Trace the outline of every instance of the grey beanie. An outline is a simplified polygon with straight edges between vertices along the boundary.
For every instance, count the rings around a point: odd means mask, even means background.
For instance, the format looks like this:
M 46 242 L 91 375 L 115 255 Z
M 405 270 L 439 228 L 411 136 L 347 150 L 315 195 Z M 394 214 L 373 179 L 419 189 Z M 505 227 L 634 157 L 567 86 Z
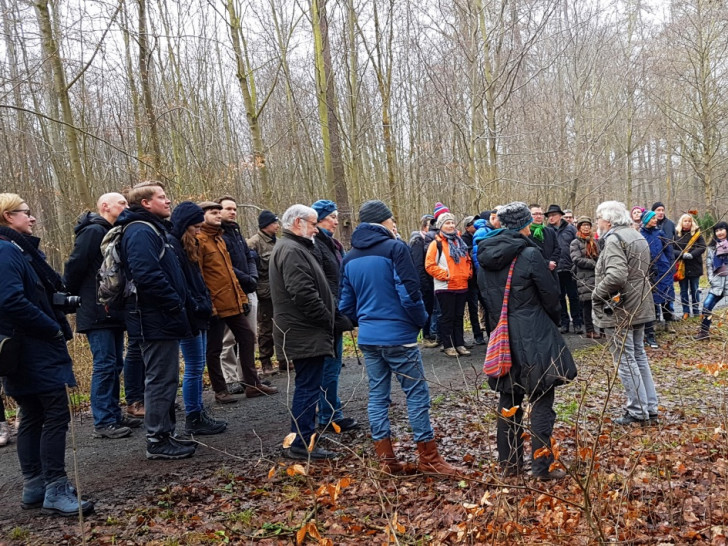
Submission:
M 510 230 L 519 231 L 532 223 L 533 219 L 529 208 L 526 203 L 520 202 L 513 202 L 498 208 L 497 216 L 500 221 L 502 226 Z
M 392 211 L 380 200 L 371 200 L 361 204 L 359 211 L 359 221 L 363 223 L 380 223 L 393 217 Z
M 455 217 L 452 213 L 448 212 L 444 212 L 446 213 L 441 213 L 438 217 L 436 223 L 436 227 L 439 231 L 440 230 L 446 221 L 449 220 L 455 221 Z

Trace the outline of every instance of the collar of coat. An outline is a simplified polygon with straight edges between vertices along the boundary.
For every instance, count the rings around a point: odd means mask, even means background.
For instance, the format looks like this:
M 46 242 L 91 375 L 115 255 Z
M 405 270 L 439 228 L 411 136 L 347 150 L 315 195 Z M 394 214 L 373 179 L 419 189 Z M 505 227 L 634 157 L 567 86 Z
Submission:
M 208 235 L 213 237 L 221 235 L 223 231 L 221 227 L 214 226 L 206 223 L 201 226 L 201 231 Z
M 291 231 L 287 229 L 283 229 L 282 234 L 285 237 L 305 246 L 310 249 L 314 246 L 314 242 L 308 238 L 298 235 Z

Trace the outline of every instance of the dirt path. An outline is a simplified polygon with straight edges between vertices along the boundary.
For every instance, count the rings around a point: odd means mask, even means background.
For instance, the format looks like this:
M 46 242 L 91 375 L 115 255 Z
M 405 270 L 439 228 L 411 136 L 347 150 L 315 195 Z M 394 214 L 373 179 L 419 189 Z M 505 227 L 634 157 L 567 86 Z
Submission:
M 76 457 L 74 457 L 70 434 L 66 460 L 68 473 L 73 476 L 75 459 L 79 478 L 73 477 L 84 493 L 95 501 L 97 514 L 90 518 L 105 518 L 111 513 L 124 513 L 120 508 L 133 508 L 135 504 L 172 480 L 184 480 L 185 476 L 208 474 L 227 466 L 236 471 L 265 473 L 281 455 L 281 442 L 288 432 L 289 420 L 287 408 L 293 388 L 292 377 L 277 375 L 271 379 L 281 392 L 278 396 L 248 400 L 243 397 L 238 404 L 223 406 L 213 403 L 211 392 L 205 391 L 206 401 L 216 417 L 225 418 L 230 423 L 225 434 L 201 438 L 210 447 L 200 446 L 193 458 L 180 461 L 148 461 L 145 457 L 143 430 L 137 429 L 130 437 L 119 440 L 93 439 L 91 414 L 75 415 L 74 420 Z M 19 505 L 22 483 L 14 442 L 0 450 L 0 543 L 13 527 L 54 528 L 53 519 L 40 515 L 39 511 L 22 511 Z M 473 348 L 473 354 L 458 361 L 446 357 L 437 349 L 423 349 L 423 358 L 433 397 L 453 391 L 471 391 L 483 382 L 481 369 L 485 348 L 481 346 Z M 341 376 L 340 397 L 346 406 L 345 414 L 359 420 L 363 427 L 356 433 L 357 441 L 365 441 L 368 435 L 366 410 L 367 384 L 365 367 L 358 364 L 356 358 L 347 358 Z M 570 334 L 566 339 L 572 349 L 595 343 Z M 393 388 L 393 401 L 401 409 L 404 405 L 401 391 L 396 384 Z M 178 431 L 183 427 L 184 415 L 177 413 Z M 405 422 L 396 425 L 407 427 Z

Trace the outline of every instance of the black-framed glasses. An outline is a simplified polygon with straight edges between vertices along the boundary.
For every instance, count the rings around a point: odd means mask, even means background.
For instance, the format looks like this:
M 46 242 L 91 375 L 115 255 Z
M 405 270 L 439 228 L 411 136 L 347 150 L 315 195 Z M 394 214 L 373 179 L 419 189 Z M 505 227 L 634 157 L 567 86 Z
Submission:
M 12 213 L 22 213 L 29 217 L 32 216 L 31 210 L 29 209 L 18 209 L 9 211 L 7 212 Z

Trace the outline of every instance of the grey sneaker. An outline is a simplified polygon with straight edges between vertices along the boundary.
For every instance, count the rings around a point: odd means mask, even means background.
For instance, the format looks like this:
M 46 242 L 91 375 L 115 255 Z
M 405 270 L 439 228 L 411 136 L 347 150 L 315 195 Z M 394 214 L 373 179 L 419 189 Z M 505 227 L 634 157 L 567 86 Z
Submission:
M 93 437 L 96 438 L 118 439 L 126 437 L 130 435 L 132 431 L 129 427 L 125 426 L 120 423 L 114 423 L 109 425 L 94 428 Z
M 160 438 L 148 438 L 146 446 L 146 459 L 174 460 L 191 457 L 196 451 L 195 446 L 184 444 L 168 436 Z

